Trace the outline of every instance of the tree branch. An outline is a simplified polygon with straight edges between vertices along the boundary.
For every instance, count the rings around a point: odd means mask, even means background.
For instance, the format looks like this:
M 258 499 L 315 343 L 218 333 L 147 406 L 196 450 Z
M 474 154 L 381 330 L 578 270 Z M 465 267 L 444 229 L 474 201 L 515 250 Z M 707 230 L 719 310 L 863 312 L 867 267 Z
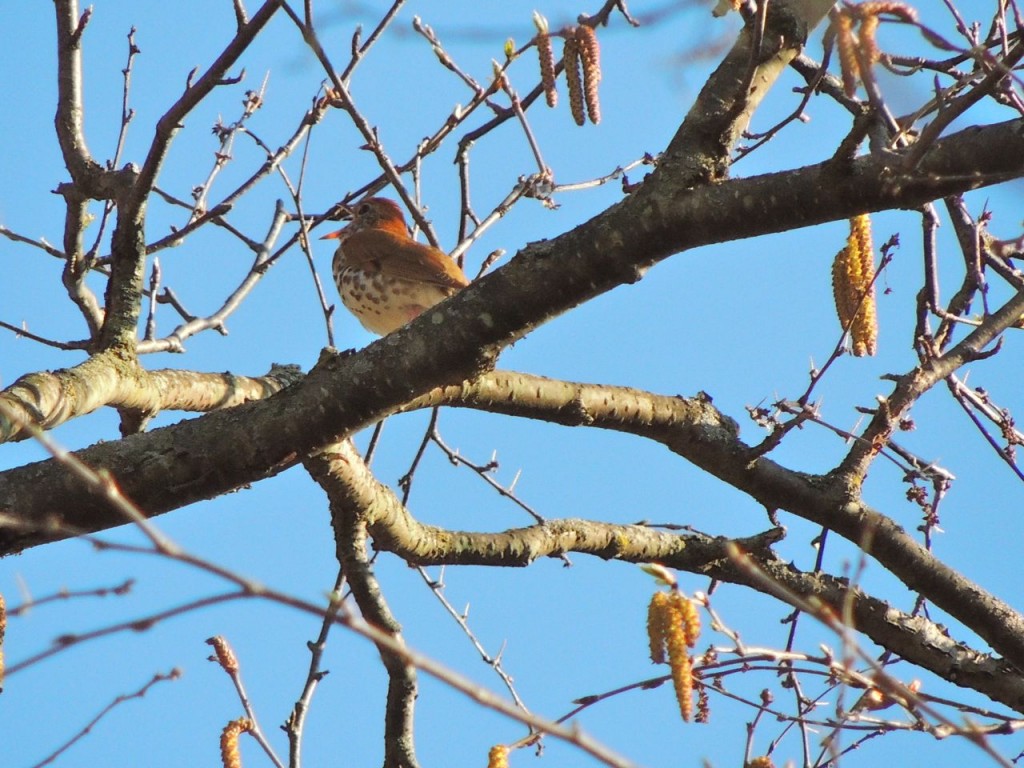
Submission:
M 342 441 L 309 458 L 304 462 L 306 469 L 328 494 L 338 556 L 354 598 L 364 619 L 382 631 L 388 633 L 395 643 L 404 644 L 400 625 L 389 608 L 372 568 L 371 561 L 367 554 L 367 524 L 362 507 L 352 504 L 352 495 L 336 492 L 340 486 L 338 475 L 347 471 L 350 456 L 356 455 L 350 441 Z M 384 738 L 385 751 L 384 768 L 417 768 L 419 764 L 415 754 L 413 725 L 414 707 L 418 693 L 417 670 L 401 656 L 390 651 L 388 647 L 376 644 L 389 677 Z
M 0 393 L 0 443 L 21 440 L 29 436 L 24 426 L 31 424 L 48 429 L 104 406 L 126 408 L 153 414 L 165 410 L 206 412 L 268 397 L 300 379 L 301 374 L 296 366 L 273 366 L 266 376 L 254 378 L 226 373 L 204 373 L 171 369 L 151 371 L 134 370 L 118 364 L 118 359 L 107 353 L 99 353 L 73 369 L 27 374 Z
M 345 509 L 347 515 L 357 514 L 366 526 L 378 551 L 389 551 L 409 563 L 423 565 L 479 565 L 497 567 L 526 566 L 543 557 L 557 557 L 566 552 L 585 553 L 609 560 L 636 563 L 657 562 L 666 566 L 767 592 L 763 581 L 751 578 L 748 571 L 733 564 L 726 553 L 730 545 L 739 546 L 773 582 L 804 599 L 815 598 L 842 614 L 843 606 L 851 605 L 856 629 L 901 657 L 959 685 L 973 689 L 1019 711 L 1024 711 L 1024 676 L 1006 662 L 978 652 L 952 639 L 944 629 L 924 618 L 907 614 L 828 574 L 802 572 L 777 557 L 770 547 L 785 535 L 778 527 L 748 538 L 732 540 L 695 533 L 682 534 L 662 531 L 643 525 L 616 525 L 579 519 L 552 520 L 534 526 L 495 533 L 452 531 L 417 522 L 390 489 L 377 480 L 348 440 L 305 463 L 328 494 L 334 510 Z M 613 399 L 602 412 L 616 414 L 621 404 Z M 658 429 L 673 421 L 665 410 L 654 429 Z M 643 423 L 647 415 L 637 413 L 621 422 Z M 591 426 L 606 426 L 599 417 Z M 617 389 L 594 386 L 592 391 Z M 651 398 L 668 402 L 678 398 Z

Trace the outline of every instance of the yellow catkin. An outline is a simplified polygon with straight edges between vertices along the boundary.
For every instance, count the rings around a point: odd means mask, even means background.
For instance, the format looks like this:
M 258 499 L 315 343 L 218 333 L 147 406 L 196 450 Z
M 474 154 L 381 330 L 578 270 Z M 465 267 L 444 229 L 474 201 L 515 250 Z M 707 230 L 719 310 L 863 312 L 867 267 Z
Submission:
M 227 641 L 223 636 L 215 636 L 207 639 L 206 643 L 212 646 L 215 652 L 215 656 L 210 657 L 210 661 L 217 661 L 222 668 L 230 674 L 234 674 L 238 672 L 239 668 L 239 664 L 236 656 Z
M 746 764 L 746 768 L 774 768 L 774 764 L 769 756 L 766 755 L 753 758 L 748 762 Z
M 600 48 L 595 29 L 587 25 L 581 25 L 576 28 L 575 36 L 579 44 L 582 65 L 585 102 L 590 121 L 595 125 L 599 123 L 601 118 L 598 88 L 602 75 L 600 63 Z
M 573 118 L 577 125 L 581 126 L 585 123 L 584 97 L 579 66 L 580 54 L 579 44 L 574 35 L 570 35 L 565 42 L 563 57 L 567 88 L 569 95 L 570 106 Z
M 865 214 L 850 219 L 850 234 L 846 247 L 838 253 L 833 263 L 833 288 L 838 317 L 844 331 L 849 330 L 852 349 L 854 356 L 870 356 L 876 354 L 878 328 L 874 286 L 874 257 L 869 216 Z
M 699 614 L 693 602 L 679 591 L 673 591 L 670 596 L 673 613 L 683 630 L 688 647 L 694 647 L 700 633 L 700 621 Z
M 860 307 L 851 327 L 851 338 L 854 356 L 872 356 L 876 354 L 878 329 L 874 284 L 874 255 L 869 215 L 863 214 L 850 219 L 851 231 L 848 243 L 850 252 L 852 272 L 857 281 L 854 285 L 856 295 L 860 299 Z
M 670 592 L 670 606 L 672 618 L 666 640 L 669 661 L 677 699 L 682 717 L 686 721 L 691 720 L 693 709 L 693 685 L 692 662 L 689 650 L 695 643 L 700 630 L 699 618 L 694 605 L 687 597 L 677 590 Z
M 248 732 L 253 729 L 253 721 L 243 717 L 228 723 L 222 731 L 220 742 L 222 764 L 224 768 L 241 768 L 241 759 L 238 742 L 241 733 Z
M 849 267 L 849 248 L 845 247 L 835 255 L 832 267 L 832 279 L 834 299 L 840 324 L 844 332 L 849 329 L 857 306 L 847 275 Z
M 692 662 L 688 650 L 687 640 L 680 622 L 675 622 L 671 628 L 666 639 L 668 658 L 676 696 L 682 718 L 688 722 L 691 718 L 693 710 L 693 685 Z
M 659 590 L 652 595 L 648 608 L 647 628 L 650 647 L 650 655 L 653 663 L 662 663 L 666 662 L 665 647 L 667 632 L 672 619 L 669 594 Z
M 549 33 L 548 22 L 542 15 L 535 11 L 533 15 L 534 23 L 538 31 L 536 42 L 540 66 L 541 82 L 544 89 L 546 102 L 549 107 L 555 107 L 558 99 L 556 84 L 554 52 Z
M 488 768 L 508 768 L 509 764 L 508 759 L 509 747 L 505 745 L 496 745 L 490 749 L 488 757 Z
M 688 650 L 695 644 L 700 632 L 700 622 L 696 607 L 692 601 L 675 588 L 667 592 L 659 591 L 653 594 L 648 607 L 648 632 L 652 662 L 661 663 L 668 662 L 680 711 L 684 721 L 689 721 L 693 713 L 693 662 Z M 702 712 L 706 717 L 706 702 L 702 705 Z

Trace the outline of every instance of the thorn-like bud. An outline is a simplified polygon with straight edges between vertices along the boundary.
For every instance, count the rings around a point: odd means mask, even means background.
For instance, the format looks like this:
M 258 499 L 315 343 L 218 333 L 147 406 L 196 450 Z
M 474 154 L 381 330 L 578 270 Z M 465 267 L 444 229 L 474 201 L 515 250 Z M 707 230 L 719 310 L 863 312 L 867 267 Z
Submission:
M 639 566 L 642 571 L 655 578 L 659 585 L 665 586 L 676 587 L 677 581 L 674 572 L 660 563 L 644 563 Z

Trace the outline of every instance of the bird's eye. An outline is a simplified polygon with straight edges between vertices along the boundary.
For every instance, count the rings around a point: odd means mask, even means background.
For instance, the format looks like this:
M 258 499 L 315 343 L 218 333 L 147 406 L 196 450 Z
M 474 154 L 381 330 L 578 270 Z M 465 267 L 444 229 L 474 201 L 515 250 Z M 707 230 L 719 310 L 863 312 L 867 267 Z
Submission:
M 360 215 L 364 215 L 370 212 L 371 208 L 370 204 L 364 203 L 359 206 L 357 213 Z

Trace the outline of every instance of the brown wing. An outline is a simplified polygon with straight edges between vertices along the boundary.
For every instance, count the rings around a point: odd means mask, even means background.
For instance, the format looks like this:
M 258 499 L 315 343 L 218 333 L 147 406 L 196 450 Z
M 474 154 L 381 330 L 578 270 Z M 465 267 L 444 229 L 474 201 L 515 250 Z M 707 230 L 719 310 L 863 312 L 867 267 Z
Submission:
M 345 238 L 343 248 L 346 261 L 350 266 L 376 266 L 387 276 L 431 283 L 445 287 L 460 289 L 468 285 L 469 281 L 455 262 L 440 250 L 380 229 L 355 231 Z

